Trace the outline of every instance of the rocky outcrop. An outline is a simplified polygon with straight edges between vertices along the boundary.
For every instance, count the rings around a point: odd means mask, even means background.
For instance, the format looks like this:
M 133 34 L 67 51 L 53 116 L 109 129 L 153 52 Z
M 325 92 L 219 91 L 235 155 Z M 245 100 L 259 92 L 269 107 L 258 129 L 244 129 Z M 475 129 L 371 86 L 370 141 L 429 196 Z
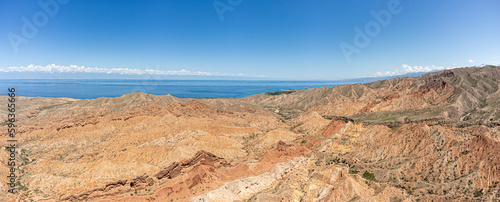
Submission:
M 193 158 L 183 162 L 180 164 L 176 162 L 174 162 L 169 166 L 157 173 L 155 176 L 158 179 L 166 178 L 170 179 L 174 178 L 180 174 L 181 174 L 182 170 L 188 168 L 188 167 L 192 167 L 200 163 L 204 165 L 213 165 L 217 164 L 223 166 L 230 166 L 230 165 L 225 159 L 218 157 L 213 154 L 212 153 L 201 150 L 196 153 Z
M 287 163 L 281 163 L 277 165 L 272 172 L 268 172 L 255 176 L 249 177 L 226 183 L 225 185 L 217 189 L 204 194 L 194 198 L 190 201 L 232 201 L 241 200 L 249 198 L 254 194 L 265 189 L 269 189 L 275 182 L 282 179 L 288 173 L 301 166 L 305 163 L 306 159 L 298 157 Z
M 172 179 L 184 174 L 187 175 L 199 166 L 208 166 L 212 169 L 220 168 L 222 166 L 232 166 L 224 159 L 216 156 L 206 151 L 200 150 L 191 158 L 181 163 L 174 162 L 169 166 L 159 171 L 154 177 L 144 174 L 129 180 L 125 179 L 109 183 L 107 183 L 104 187 L 86 191 L 82 193 L 69 195 L 61 198 L 62 201 L 86 200 L 114 196 L 118 196 L 121 194 L 143 189 L 146 188 L 151 187 L 157 183 L 161 183 L 162 178 L 168 179 Z M 191 188 L 202 183 L 203 179 L 197 172 L 189 181 L 192 183 L 188 186 Z

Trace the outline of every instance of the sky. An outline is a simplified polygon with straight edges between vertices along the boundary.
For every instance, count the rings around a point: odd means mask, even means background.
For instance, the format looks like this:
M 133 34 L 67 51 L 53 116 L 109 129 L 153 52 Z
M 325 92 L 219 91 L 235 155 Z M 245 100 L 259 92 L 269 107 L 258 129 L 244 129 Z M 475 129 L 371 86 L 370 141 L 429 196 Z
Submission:
M 130 0 L 33 0 L 2 0 L 0 4 L 0 78 L 8 78 L 14 75 L 33 78 L 58 77 L 83 77 L 90 75 L 100 75 L 104 77 L 123 77 L 147 75 L 180 76 L 252 78 L 306 80 L 330 80 L 378 76 L 389 76 L 487 64 L 500 65 L 500 0 L 483 0 L 479 1 L 459 0 L 426 1 L 422 0 L 360 0 L 344 1 L 322 0 L 201 0 L 197 1 L 167 0 L 134 1 Z

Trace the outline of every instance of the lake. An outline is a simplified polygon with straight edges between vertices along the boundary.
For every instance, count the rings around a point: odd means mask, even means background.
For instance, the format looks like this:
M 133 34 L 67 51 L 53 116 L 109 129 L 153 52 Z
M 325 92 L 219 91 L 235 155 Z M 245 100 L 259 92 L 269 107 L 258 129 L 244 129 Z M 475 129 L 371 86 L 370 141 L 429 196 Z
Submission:
M 283 81 L 261 80 L 176 80 L 114 79 L 2 79 L 0 83 L 1 94 L 8 94 L 7 88 L 15 87 L 18 96 L 39 97 L 63 97 L 83 99 L 92 99 L 100 97 L 115 97 L 134 92 L 141 92 L 158 95 L 163 94 L 170 94 L 176 97 L 183 98 L 240 98 L 256 94 L 279 91 L 285 89 L 298 89 L 311 88 L 340 85 L 339 81 Z

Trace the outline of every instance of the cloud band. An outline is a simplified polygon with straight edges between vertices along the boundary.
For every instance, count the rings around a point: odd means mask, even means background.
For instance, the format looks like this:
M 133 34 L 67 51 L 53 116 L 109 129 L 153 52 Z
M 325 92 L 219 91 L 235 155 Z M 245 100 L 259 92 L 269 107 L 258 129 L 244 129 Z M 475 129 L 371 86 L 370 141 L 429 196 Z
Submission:
M 242 76 L 243 74 L 232 75 L 226 74 L 216 73 L 210 72 L 192 71 L 183 69 L 178 71 L 166 70 L 142 69 L 120 68 L 108 68 L 88 67 L 75 65 L 65 66 L 58 65 L 52 64 L 44 66 L 35 65 L 31 64 L 32 65 L 25 66 L 2 68 L 0 68 L 0 72 L 32 72 L 55 73 L 94 73 L 109 74 L 132 75 L 163 75 L 167 76 L 170 75 L 185 75 L 208 76 Z

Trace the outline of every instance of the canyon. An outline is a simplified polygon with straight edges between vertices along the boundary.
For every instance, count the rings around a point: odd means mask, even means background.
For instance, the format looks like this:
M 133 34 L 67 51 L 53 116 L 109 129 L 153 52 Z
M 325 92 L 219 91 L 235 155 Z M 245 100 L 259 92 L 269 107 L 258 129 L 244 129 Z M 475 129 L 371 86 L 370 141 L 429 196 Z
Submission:
M 372 82 L 307 89 L 298 89 L 290 93 L 260 94 L 238 99 L 190 99 L 164 95 L 133 93 L 114 98 L 80 99 L 65 98 L 19 97 L 17 101 L 18 177 L 17 194 L 8 193 L 8 150 L 0 151 L 0 200 L 5 201 L 496 201 L 500 200 L 500 66 L 485 66 L 480 68 L 460 68 L 429 73 L 418 77 L 402 77 Z M 7 111 L 3 109 L 0 113 L 0 136 L 7 138 Z M 0 95 L 0 105 L 7 106 L 7 96 Z

